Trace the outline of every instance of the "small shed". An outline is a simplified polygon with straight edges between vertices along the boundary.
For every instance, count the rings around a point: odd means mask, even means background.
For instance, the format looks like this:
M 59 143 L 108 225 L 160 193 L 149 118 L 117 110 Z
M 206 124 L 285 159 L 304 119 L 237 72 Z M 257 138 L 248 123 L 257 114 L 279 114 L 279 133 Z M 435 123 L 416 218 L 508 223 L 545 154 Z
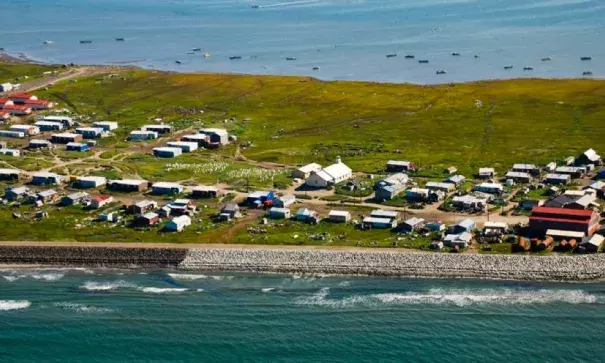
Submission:
M 182 193 L 184 189 L 183 186 L 177 183 L 169 182 L 157 182 L 152 185 L 152 194 L 161 195 L 171 195 L 178 194 Z
M 175 147 L 155 147 L 157 148 L 153 148 L 153 154 L 155 157 L 166 158 L 173 158 L 181 155 L 183 151 L 182 150 L 181 148 Z
M 66 151 L 76 151 L 81 152 L 89 150 L 89 146 L 87 144 L 74 142 L 71 142 L 66 144 Z
M 194 198 L 217 198 L 218 196 L 218 190 L 216 187 L 212 186 L 197 186 L 192 188 L 191 197 Z
M 269 217 L 273 219 L 287 219 L 291 218 L 291 213 L 289 209 L 285 208 L 272 207 L 269 211 Z
M 60 204 L 65 206 L 76 205 L 81 203 L 89 197 L 89 194 L 84 192 L 76 192 L 63 197 L 61 200 Z
M 468 247 L 472 241 L 472 237 L 471 233 L 464 232 L 459 234 L 447 234 L 443 241 L 446 246 L 453 247 L 457 246 L 462 249 Z
M 415 217 L 413 217 L 405 221 L 400 224 L 400 228 L 405 232 L 409 233 L 417 231 L 424 227 L 426 223 L 424 219 Z
M 292 171 L 292 178 L 306 179 L 313 173 L 319 172 L 322 168 L 323 167 L 319 164 L 315 163 L 310 163 Z
M 342 223 L 347 223 L 351 220 L 351 216 L 350 212 L 346 211 L 335 210 L 331 210 L 329 213 L 328 218 L 331 222 Z
M 98 188 L 106 184 L 108 180 L 104 177 L 98 176 L 81 176 L 76 179 L 75 186 L 79 188 Z
M 225 214 L 229 216 L 229 218 L 240 218 L 241 216 L 239 205 L 235 203 L 227 203 L 222 207 L 220 212 L 221 214 Z
M 277 197 L 274 201 L 273 206 L 282 208 L 286 208 L 295 203 L 297 198 L 293 195 L 289 194 L 283 196 Z
M 183 230 L 187 227 L 191 225 L 192 222 L 190 217 L 186 215 L 180 215 L 182 216 L 175 217 L 171 220 L 167 222 L 166 221 L 165 227 L 168 231 L 179 232 Z
M 458 234 L 461 233 L 466 232 L 470 233 L 474 231 L 476 228 L 476 222 L 470 218 L 466 218 L 459 222 L 454 226 L 454 233 Z
M 150 212 L 148 213 L 142 214 L 135 217 L 135 222 L 134 220 L 135 225 L 139 226 L 140 227 L 148 227 L 159 224 L 159 215 L 156 213 Z

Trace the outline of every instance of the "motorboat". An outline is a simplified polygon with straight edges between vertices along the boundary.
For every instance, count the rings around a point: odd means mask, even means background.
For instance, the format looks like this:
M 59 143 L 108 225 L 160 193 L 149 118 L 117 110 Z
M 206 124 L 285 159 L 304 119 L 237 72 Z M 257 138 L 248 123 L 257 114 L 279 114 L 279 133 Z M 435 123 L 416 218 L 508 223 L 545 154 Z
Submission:
M 318 66 L 314 66 L 312 69 L 315 71 L 320 70 L 320 67 Z
M 403 57 L 406 59 L 414 59 L 415 57 L 415 56 L 411 54 L 407 54 Z
M 436 73 L 438 75 L 442 75 L 447 73 L 447 71 L 443 70 L 437 70 Z
M 125 41 L 125 38 L 119 37 L 114 39 L 117 40 L 115 41 L 121 42 Z
M 593 74 L 593 72 L 589 71 L 584 71 L 582 75 L 585 76 L 592 76 Z
M 229 59 L 232 60 L 238 60 L 243 58 L 240 56 L 230 56 Z
M 43 44 L 48 45 L 53 44 L 53 41 L 49 40 L 47 40 L 43 42 L 45 43 Z
M 588 61 L 592 59 L 592 58 L 588 56 L 585 56 L 580 58 L 582 61 Z
M 418 60 L 418 63 L 424 64 L 428 64 L 430 62 L 427 60 Z
M 286 57 L 286 60 L 289 61 L 294 61 L 297 59 L 294 57 Z
M 177 64 L 181 64 L 183 63 L 179 60 L 176 60 L 175 63 Z
M 532 71 L 533 69 L 533 67 L 524 67 L 523 70 L 526 71 Z
M 80 44 L 88 44 L 92 43 L 92 40 L 80 40 Z
M 476 59 L 480 58 L 480 56 L 478 55 L 474 55 L 475 60 Z
M 193 52 L 197 52 L 201 51 L 201 48 L 193 48 L 192 50 Z
M 508 70 L 513 69 L 513 65 L 508 65 L 503 67 L 505 68 L 503 69 Z
M 392 54 L 387 54 L 386 57 L 389 58 L 397 57 L 397 54 L 395 53 L 390 53 Z
M 452 52 L 452 54 L 450 55 L 455 56 L 460 56 L 460 53 L 456 52 Z
M 550 57 L 544 57 L 546 58 L 543 58 L 540 60 L 544 62 L 545 61 L 550 61 L 553 59 Z

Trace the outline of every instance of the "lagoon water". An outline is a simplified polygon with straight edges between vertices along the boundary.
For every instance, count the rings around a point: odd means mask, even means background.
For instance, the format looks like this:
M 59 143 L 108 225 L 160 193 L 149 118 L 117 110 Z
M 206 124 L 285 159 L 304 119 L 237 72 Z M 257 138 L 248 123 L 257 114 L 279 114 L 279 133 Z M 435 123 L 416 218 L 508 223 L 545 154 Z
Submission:
M 494 281 L 383 278 L 332 276 L 223 274 L 164 271 L 131 271 L 72 269 L 1 269 L 0 274 L 0 354 L 1 362 L 61 362 L 238 361 L 343 362 L 358 361 L 489 362 L 603 361 L 605 356 L 599 340 L 605 328 L 605 288 L 599 284 L 561 284 Z
M 582 77 L 583 71 L 593 71 L 593 77 L 605 77 L 605 2 L 598 0 L 306 0 L 299 1 L 275 0 L 14 0 L 0 3 L 3 24 L 0 28 L 0 46 L 12 54 L 22 53 L 37 60 L 62 63 L 121 64 L 187 72 L 198 71 L 273 74 L 310 75 L 323 79 L 364 80 L 390 82 L 436 83 L 501 78 L 530 77 Z M 581 56 L 592 56 L 592 61 L 580 61 Z M 404 59 L 404 54 L 414 54 L 416 59 Z M 448 70 L 446 75 L 437 75 L 436 70 Z M 430 64 L 418 64 L 419 59 L 429 60 Z M 230 56 L 242 56 L 240 60 L 229 60 Z M 91 44 L 80 44 L 80 40 L 91 40 Z M 386 58 L 389 53 L 396 53 L 398 57 Z M 512 70 L 504 70 L 505 65 L 514 65 Z M 194 54 L 187 54 L 194 48 L 201 48 Z M 46 40 L 54 41 L 52 45 L 43 45 Z M 534 71 L 524 71 L 523 67 L 532 67 Z M 208 59 L 202 55 L 206 52 L 212 53 Z M 124 38 L 125 42 L 117 42 L 114 38 Z M 551 56 L 551 61 L 540 61 Z

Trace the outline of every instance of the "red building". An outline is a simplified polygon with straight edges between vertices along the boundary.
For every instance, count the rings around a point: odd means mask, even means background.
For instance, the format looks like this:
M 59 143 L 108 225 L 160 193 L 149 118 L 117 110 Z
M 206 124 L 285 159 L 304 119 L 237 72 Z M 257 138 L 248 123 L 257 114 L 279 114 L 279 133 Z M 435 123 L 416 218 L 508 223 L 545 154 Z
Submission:
M 24 104 L 29 101 L 35 101 L 39 99 L 34 95 L 26 93 L 15 93 L 10 96 L 10 100 L 11 100 L 16 104 Z
M 24 103 L 24 106 L 29 107 L 33 110 L 45 110 L 49 109 L 53 107 L 53 103 L 51 101 L 45 100 L 29 100 Z
M 599 228 L 599 222 L 600 218 L 598 213 L 592 210 L 581 210 L 562 208 L 540 207 L 533 207 L 531 215 L 529 219 L 529 226 L 532 232 L 536 234 L 543 234 L 550 229 L 568 231 L 576 231 L 583 232 L 587 235 L 593 235 Z
M 30 107 L 21 105 L 5 105 L 2 109 L 2 111 L 10 114 L 11 115 L 18 116 L 22 116 L 31 114 L 32 110 Z

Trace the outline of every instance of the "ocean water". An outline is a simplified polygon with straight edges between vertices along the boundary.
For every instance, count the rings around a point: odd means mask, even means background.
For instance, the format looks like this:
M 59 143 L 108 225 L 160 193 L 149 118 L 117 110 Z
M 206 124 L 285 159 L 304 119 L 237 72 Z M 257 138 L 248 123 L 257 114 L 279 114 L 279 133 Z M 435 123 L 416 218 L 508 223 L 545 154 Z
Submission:
M 225 72 L 267 74 L 311 75 L 322 79 L 363 80 L 387 82 L 437 83 L 486 79 L 528 77 L 582 77 L 583 71 L 592 71 L 594 77 L 605 77 L 605 2 L 601 0 L 306 0 L 299 1 L 277 0 L 13 0 L 0 3 L 3 22 L 0 28 L 0 47 L 13 54 L 22 53 L 39 60 L 58 63 L 121 64 L 186 72 Z M 416 60 L 404 59 L 404 54 L 415 54 Z M 592 61 L 580 61 L 583 56 L 592 56 Z M 436 70 L 447 70 L 447 75 L 437 75 Z M 430 64 L 418 64 L 419 59 L 429 60 Z M 79 40 L 92 40 L 91 44 L 80 44 Z M 202 51 L 186 54 L 198 46 Z M 397 53 L 398 57 L 386 58 L 389 53 Z M 240 60 L 228 60 L 232 56 L 242 56 Z M 512 70 L 504 70 L 505 65 L 514 65 Z M 212 53 L 209 58 L 204 59 L 203 52 Z M 54 41 L 53 45 L 43 45 L 46 40 Z M 115 41 L 116 37 L 126 38 L 124 42 Z M 532 67 L 534 71 L 524 71 L 523 67 Z M 540 61 L 551 56 L 551 61 Z
M 443 280 L 306 275 L 268 275 L 200 273 L 165 271 L 62 269 L 1 269 L 0 274 L 0 358 L 2 362 L 153 362 L 176 361 L 185 362 L 214 361 L 349 362 L 353 361 L 382 362 L 392 361 L 445 362 L 534 362 L 604 361 L 605 356 L 600 339 L 605 328 L 605 287 L 600 284 L 563 284 L 470 280 Z

